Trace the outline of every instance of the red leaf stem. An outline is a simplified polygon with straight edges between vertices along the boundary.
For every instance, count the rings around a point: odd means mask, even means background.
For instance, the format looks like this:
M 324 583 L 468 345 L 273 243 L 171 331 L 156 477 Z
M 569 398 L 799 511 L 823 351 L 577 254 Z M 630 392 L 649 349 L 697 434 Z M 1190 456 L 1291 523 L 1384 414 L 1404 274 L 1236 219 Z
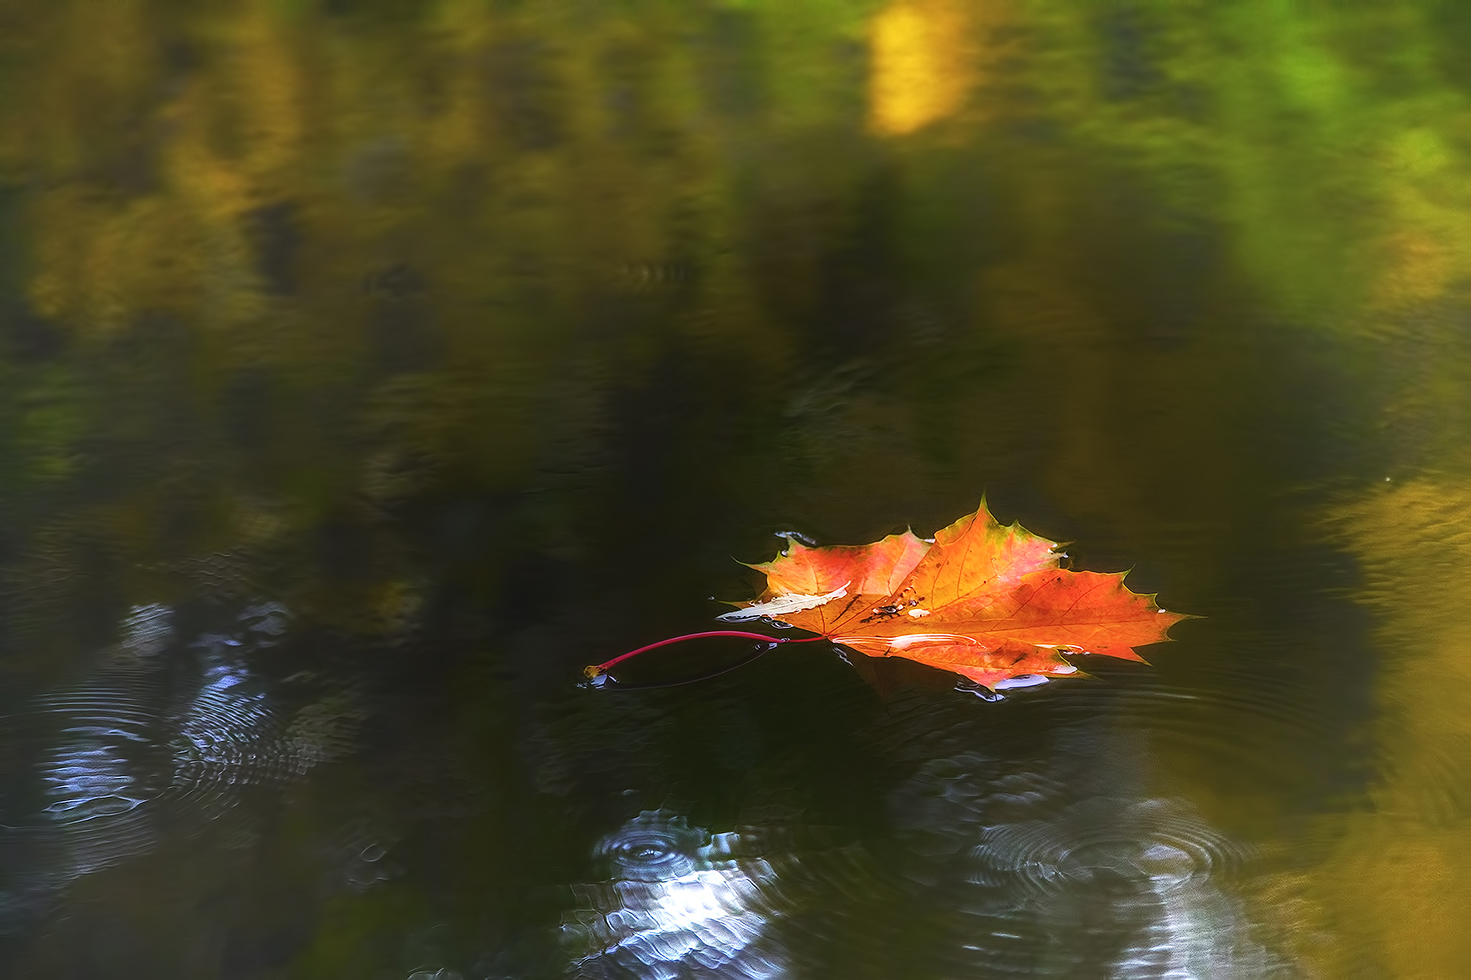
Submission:
M 824 641 L 823 636 L 815 636 L 799 638 L 778 637 L 737 630 L 716 630 L 683 635 L 655 642 L 620 655 L 601 664 L 586 667 L 584 671 L 587 677 L 594 678 L 603 674 L 616 665 L 645 652 L 662 647 L 690 640 L 707 638 L 732 637 L 758 640 L 778 644 Z

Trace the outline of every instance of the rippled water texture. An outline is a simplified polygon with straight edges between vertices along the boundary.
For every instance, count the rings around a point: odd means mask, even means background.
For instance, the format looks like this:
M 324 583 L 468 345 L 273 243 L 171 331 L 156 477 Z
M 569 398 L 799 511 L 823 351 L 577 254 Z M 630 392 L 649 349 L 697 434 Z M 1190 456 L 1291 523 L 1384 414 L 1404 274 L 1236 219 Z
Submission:
M 3 849 L 12 856 L 6 871 L 12 883 L 3 905 L 18 920 L 5 924 L 18 930 L 68 883 L 154 849 L 170 835 L 212 833 L 217 844 L 232 848 L 249 845 L 251 816 L 231 813 L 252 786 L 278 794 L 338 748 L 293 721 L 250 671 L 251 654 L 276 644 L 291 623 L 288 609 L 273 602 L 248 607 L 237 615 L 232 634 L 204 634 L 181 646 L 173 635 L 170 609 L 160 605 L 135 608 L 125 622 L 123 640 L 105 655 L 103 666 L 82 686 L 37 697 L 30 706 L 4 720 L 4 738 L 11 754 L 31 761 L 31 779 L 14 772 L 10 800 L 37 799 L 38 809 L 28 810 L 12 805 L 6 814 Z
M 1003 980 L 1442 980 L 1471 976 L 1471 627 L 1471 247 L 1471 4 L 1026 3 L 997 0 L 536 0 L 239 0 L 226 4 L 9 0 L 0 4 L 0 976 L 68 980 Z M 585 685 L 584 666 L 720 623 L 787 539 L 824 547 L 936 532 L 985 500 L 998 519 L 1065 544 L 1072 569 L 1117 573 L 1184 619 L 1138 663 L 1077 654 L 1073 673 L 985 689 L 896 657 L 727 637 L 655 647 Z
M 586 887 L 578 897 L 583 907 L 564 928 L 565 939 L 576 955 L 572 974 L 585 977 L 617 976 L 770 978 L 788 975 L 784 955 L 767 940 L 769 920 L 775 915 L 771 893 L 777 888 L 776 873 L 761 855 L 738 861 L 734 850 L 742 844 L 738 833 L 726 833 L 713 837 L 678 816 L 647 810 L 600 844 L 596 855 L 609 865 L 613 875 L 605 885 Z

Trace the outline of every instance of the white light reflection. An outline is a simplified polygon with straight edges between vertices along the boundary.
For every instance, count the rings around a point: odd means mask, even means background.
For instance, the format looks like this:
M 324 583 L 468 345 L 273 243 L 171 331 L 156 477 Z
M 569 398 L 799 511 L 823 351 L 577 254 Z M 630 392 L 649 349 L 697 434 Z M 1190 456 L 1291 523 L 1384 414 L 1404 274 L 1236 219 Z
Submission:
M 173 610 L 161 603 L 132 607 L 120 625 L 120 640 L 97 673 L 76 687 L 37 697 L 30 711 L 7 717 L 4 733 L 17 744 L 41 743 L 33 769 L 41 802 L 36 812 L 6 812 L 0 843 L 23 857 L 21 873 L 39 895 L 153 849 L 169 830 L 200 827 L 234 807 L 244 786 L 257 783 L 282 784 L 303 774 L 322 754 L 291 728 L 248 665 L 252 652 L 278 643 L 290 627 L 291 611 L 277 602 L 245 607 L 228 633 L 204 633 L 188 643 L 176 642 Z
M 582 978 L 629 976 L 647 980 L 774 980 L 787 975 L 786 958 L 767 940 L 767 929 L 776 912 L 769 897 L 777 877 L 767 861 L 759 857 L 739 857 L 740 834 L 710 834 L 665 811 L 646 811 L 600 843 L 596 853 L 613 875 L 608 881 L 576 888 L 580 906 L 563 925 L 563 938 L 576 957 L 571 975 Z
M 817 607 L 847 595 L 847 589 L 851 582 L 846 582 L 835 590 L 821 595 L 812 595 L 792 593 L 781 595 L 762 603 L 755 603 L 714 617 L 720 622 L 743 622 L 756 620 L 767 616 L 776 617 Z

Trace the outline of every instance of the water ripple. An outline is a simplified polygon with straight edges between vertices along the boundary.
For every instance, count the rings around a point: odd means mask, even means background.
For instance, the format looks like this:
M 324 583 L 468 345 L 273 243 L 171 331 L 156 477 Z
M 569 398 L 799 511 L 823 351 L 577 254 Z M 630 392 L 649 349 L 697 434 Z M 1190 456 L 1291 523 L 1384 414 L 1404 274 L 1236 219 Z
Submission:
M 1090 797 L 1049 818 L 994 824 L 983 828 L 973 854 L 998 875 L 1016 881 L 1033 895 L 1044 895 L 1085 885 L 1108 890 L 1114 888 L 1129 889 L 1147 881 L 1150 887 L 1175 887 L 1190 880 L 1234 871 L 1252 856 L 1249 849 L 1218 834 L 1170 800 L 1150 799 L 1134 801 Z
M 711 834 L 666 811 L 645 811 L 601 842 L 594 852 L 612 876 L 608 880 L 576 888 L 580 906 L 563 922 L 563 942 L 574 955 L 573 976 L 587 979 L 620 976 L 647 978 L 686 977 L 695 980 L 772 980 L 787 973 L 785 952 L 770 940 L 767 927 L 780 910 L 775 899 L 776 871 L 764 858 L 744 856 L 739 833 Z
M 994 976 L 1101 976 L 1122 980 L 1193 977 L 1252 978 L 1292 975 L 1282 960 L 1262 946 L 1231 884 L 1242 879 L 1255 856 L 1252 848 L 1210 827 L 1184 800 L 1151 795 L 1150 744 L 1156 734 L 1173 740 L 1193 728 L 1190 718 L 1204 706 L 1190 691 L 1098 684 L 1076 686 L 1061 696 L 989 705 L 914 691 L 891 702 L 887 718 L 873 731 L 900 776 L 888 800 L 900 851 L 892 863 L 907 884 L 917 919 L 936 929 L 936 942 L 924 953 L 941 973 Z M 1168 704 L 1189 705 L 1187 712 L 1164 712 Z M 1253 706 L 1247 701 L 1231 703 L 1234 711 Z
M 3 845 L 16 859 L 8 862 L 5 899 L 9 905 L 35 904 L 24 897 L 48 893 L 81 876 L 101 870 L 154 848 L 166 834 L 201 832 L 233 808 L 251 787 L 284 787 L 331 754 L 335 731 L 309 711 L 287 712 L 249 669 L 251 652 L 278 642 L 289 626 L 289 613 L 280 604 L 266 603 L 243 609 L 232 632 L 202 635 L 186 647 L 170 645 L 169 610 L 158 606 L 138 607 L 126 617 L 116 655 L 85 684 L 35 699 L 28 711 L 0 719 L 0 737 L 18 761 L 29 760 L 30 789 L 12 793 L 4 820 Z

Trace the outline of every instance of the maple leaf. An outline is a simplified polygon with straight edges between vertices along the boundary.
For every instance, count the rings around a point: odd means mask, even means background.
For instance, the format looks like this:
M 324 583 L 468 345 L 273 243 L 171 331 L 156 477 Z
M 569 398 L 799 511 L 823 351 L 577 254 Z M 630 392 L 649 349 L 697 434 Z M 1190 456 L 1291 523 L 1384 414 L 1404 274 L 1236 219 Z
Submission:
M 1059 568 L 1057 545 L 1016 525 L 999 526 L 982 501 L 979 509 L 923 541 L 908 530 L 862 546 L 808 547 L 789 537 L 788 549 L 772 561 L 751 566 L 767 575 L 767 588 L 759 597 L 718 618 L 729 623 L 762 618 L 801 628 L 868 657 L 900 657 L 952 672 L 993 690 L 1003 681 L 1025 675 L 1052 677 L 1078 673 L 1063 655 L 1089 653 L 1142 662 L 1134 647 L 1167 640 L 1167 628 L 1187 616 L 1158 609 L 1153 596 L 1133 593 L 1123 585 L 1124 573 L 1107 574 Z
M 999 526 L 982 500 L 979 509 L 924 540 L 908 531 L 860 546 L 811 547 L 789 536 L 787 550 L 771 561 L 749 566 L 767 576 L 762 595 L 717 618 L 727 623 L 759 620 L 797 627 L 816 635 L 807 638 L 773 637 L 736 630 L 718 630 L 667 639 L 631 651 L 585 671 L 596 685 L 608 680 L 607 670 L 644 652 L 693 639 L 727 637 L 762 640 L 771 645 L 826 640 L 871 658 L 897 657 L 956 674 L 993 691 L 1020 678 L 1049 678 L 1079 673 L 1065 655 L 1095 654 L 1143 662 L 1134 647 L 1167 640 L 1169 626 L 1189 616 L 1160 610 L 1151 595 L 1133 593 L 1122 584 L 1126 573 L 1099 573 L 1061 568 L 1057 544 L 1013 525 Z

